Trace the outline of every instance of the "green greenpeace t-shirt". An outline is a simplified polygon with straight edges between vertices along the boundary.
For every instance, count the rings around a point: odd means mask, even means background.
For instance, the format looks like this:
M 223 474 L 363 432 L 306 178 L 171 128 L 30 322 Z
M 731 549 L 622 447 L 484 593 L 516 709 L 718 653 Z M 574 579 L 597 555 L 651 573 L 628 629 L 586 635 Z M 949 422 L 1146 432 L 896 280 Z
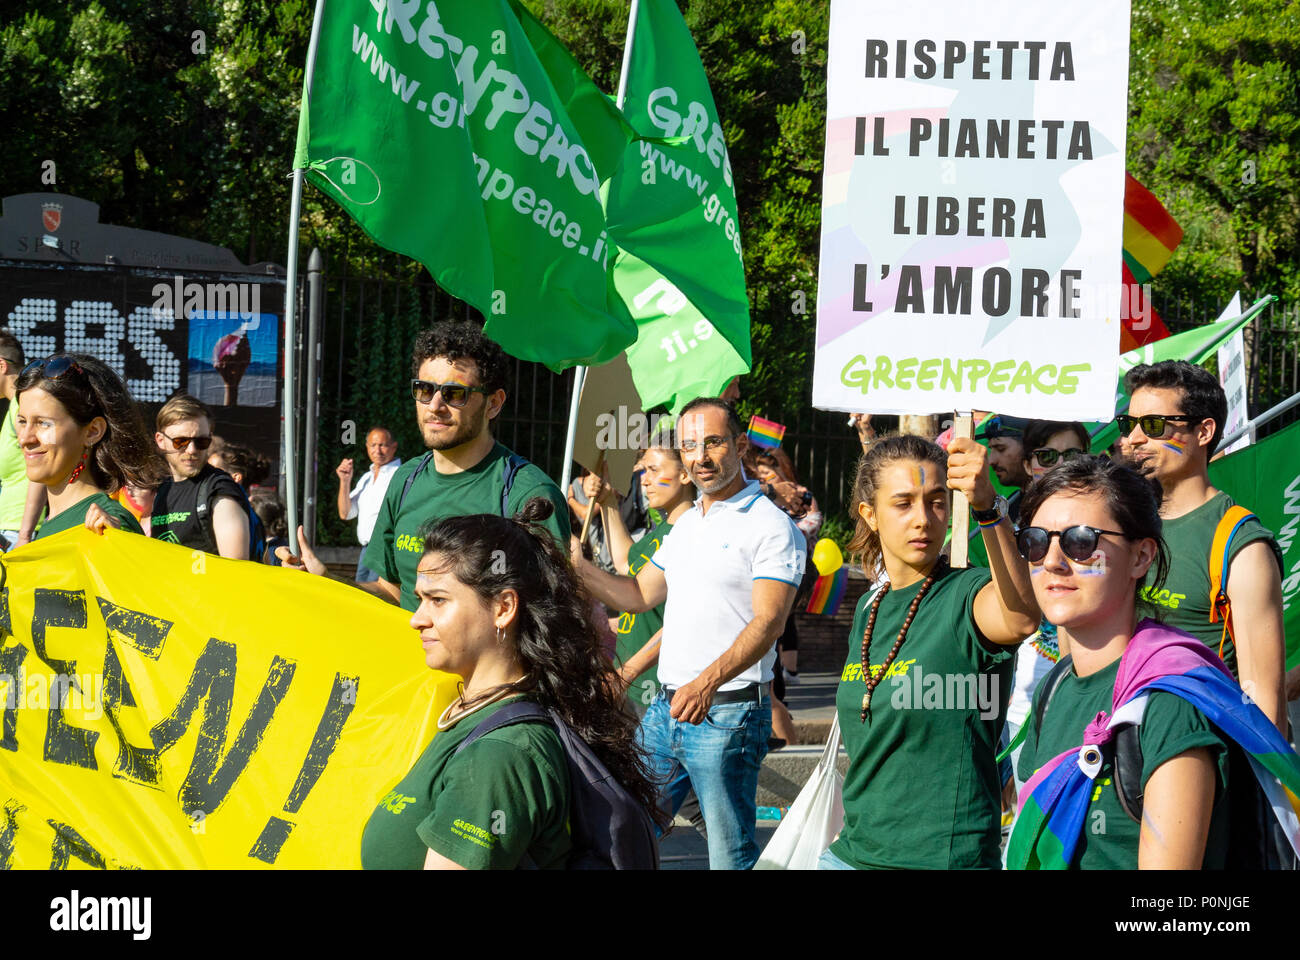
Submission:
M 556 730 L 546 723 L 521 722 L 486 734 L 457 756 L 454 750 L 480 723 L 520 697 L 511 697 L 478 710 L 435 736 L 407 775 L 381 800 L 365 826 L 360 848 L 364 869 L 423 869 L 428 848 L 468 869 L 515 869 L 527 854 L 539 869 L 564 869 L 570 849 L 569 822 L 570 788 L 567 761 Z
M 623 664 L 640 650 L 663 625 L 664 604 L 642 613 L 623 613 L 619 615 L 616 633 L 616 656 L 618 664 Z M 628 549 L 629 575 L 636 576 L 658 549 L 672 528 L 672 524 L 666 520 L 660 522 Z M 652 666 L 632 683 L 628 690 L 628 697 L 641 712 L 651 703 L 658 692 L 657 668 Z
M 1189 749 L 1208 747 L 1217 764 L 1216 792 L 1203 869 L 1223 869 L 1228 841 L 1227 803 L 1222 802 L 1227 783 L 1228 753 L 1223 739 L 1200 711 L 1177 695 L 1163 691 L 1151 692 L 1139 731 L 1143 761 L 1142 788 L 1159 766 Z M 1035 695 L 1029 728 L 1019 760 L 1019 776 L 1027 781 L 1040 766 L 1066 751 L 1079 748 L 1086 725 L 1100 712 L 1112 713 L 1114 690 L 1120 660 L 1088 677 L 1078 678 L 1073 669 L 1062 679 L 1041 722 L 1041 733 L 1035 733 L 1033 718 L 1041 712 L 1041 685 Z M 1097 775 L 1082 833 L 1076 864 L 1079 869 L 1138 869 L 1140 826 L 1124 812 L 1111 777 L 1113 764 L 1108 760 Z
M 99 505 L 109 516 L 121 522 L 121 529 L 143 535 L 142 527 L 130 511 L 104 493 L 98 492 L 79 501 L 55 516 L 46 520 L 33 539 L 43 538 L 84 524 L 86 515 L 91 505 Z
M 1170 567 L 1163 589 L 1156 591 L 1144 587 L 1142 594 L 1165 624 L 1185 631 L 1195 636 L 1217 652 L 1224 635 L 1224 622 L 1210 623 L 1210 585 L 1209 562 L 1210 550 L 1218 523 L 1234 502 L 1227 493 L 1219 492 L 1208 502 L 1184 515 L 1163 521 L 1163 537 L 1168 548 Z M 1249 520 L 1238 529 L 1232 540 L 1229 563 L 1248 544 L 1262 540 L 1269 542 L 1276 554 L 1278 549 L 1271 533 L 1257 520 Z M 1232 639 L 1228 637 L 1223 645 L 1223 660 L 1237 677 L 1236 654 Z M 1224 570 L 1225 587 L 1230 567 Z
M 1000 861 L 1000 782 L 994 757 L 1010 693 L 1016 646 L 999 647 L 982 640 L 973 621 L 974 596 L 992 579 L 987 568 L 949 570 L 930 587 L 888 673 L 874 691 L 867 721 L 860 717 L 865 688 L 861 666 L 861 645 L 873 591 L 864 595 L 857 606 L 836 701 L 842 735 L 850 760 L 843 787 L 844 827 L 831 849 L 840 859 L 859 868 L 933 869 L 998 868 Z M 873 670 L 878 670 L 892 649 L 908 609 L 922 584 L 887 593 L 880 605 L 870 651 Z
M 512 452 L 498 442 L 486 458 L 469 470 L 454 474 L 439 474 L 431 459 L 416 478 L 399 510 L 399 503 L 408 478 L 425 458 L 415 458 L 404 463 L 393 476 L 379 511 L 374 529 L 364 556 L 364 564 L 385 580 L 401 587 L 400 606 L 412 611 L 419 605 L 413 592 L 416 569 L 424 547 L 418 531 L 427 520 L 476 514 L 501 515 L 501 495 L 504 488 L 504 461 Z M 534 495 L 551 500 L 556 510 L 545 524 L 555 537 L 563 555 L 568 556 L 570 530 L 568 506 L 557 485 L 539 468 L 528 462 L 516 473 L 506 505 L 513 516 Z

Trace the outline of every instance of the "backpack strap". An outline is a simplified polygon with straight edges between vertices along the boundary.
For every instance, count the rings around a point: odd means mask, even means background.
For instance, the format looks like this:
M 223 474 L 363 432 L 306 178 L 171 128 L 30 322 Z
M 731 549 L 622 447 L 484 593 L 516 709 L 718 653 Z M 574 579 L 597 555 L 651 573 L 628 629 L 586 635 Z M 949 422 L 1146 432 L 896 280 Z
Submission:
M 408 475 L 405 481 L 398 501 L 396 513 L 400 513 L 402 507 L 408 494 L 416 479 L 426 468 L 432 457 L 432 451 L 428 451 L 421 459 L 414 470 Z
M 1224 623 L 1224 631 L 1218 651 L 1221 658 L 1227 637 L 1232 636 L 1235 644 L 1235 634 L 1232 627 L 1230 602 L 1226 590 L 1226 572 L 1229 566 L 1231 545 L 1237 531 L 1244 523 L 1258 517 L 1244 507 L 1235 504 L 1226 511 L 1216 527 L 1209 554 L 1210 600 L 1209 623 L 1213 624 L 1222 619 Z
M 485 735 L 498 729 L 519 723 L 534 722 L 553 723 L 549 711 L 536 702 L 524 700 L 506 706 L 496 712 L 490 717 L 480 722 L 462 742 L 455 749 L 453 756 L 458 755 L 470 745 Z
M 1038 709 L 1034 714 L 1034 727 L 1036 739 L 1040 735 L 1043 719 L 1053 697 L 1062 682 L 1072 666 L 1072 658 L 1069 654 L 1059 659 L 1048 674 L 1041 682 L 1042 693 Z
M 529 462 L 517 454 L 511 453 L 503 462 L 503 485 L 500 504 L 500 515 L 507 519 L 512 516 L 508 504 L 508 499 L 516 478 L 521 469 Z

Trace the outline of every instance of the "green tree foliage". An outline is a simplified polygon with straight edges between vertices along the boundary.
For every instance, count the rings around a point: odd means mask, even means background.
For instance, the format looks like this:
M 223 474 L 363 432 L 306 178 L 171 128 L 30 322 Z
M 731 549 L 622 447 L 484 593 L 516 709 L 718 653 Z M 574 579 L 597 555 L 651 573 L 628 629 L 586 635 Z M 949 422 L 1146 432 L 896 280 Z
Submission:
M 1254 293 L 1276 293 L 1288 301 L 1300 293 L 1300 164 L 1300 76 L 1300 9 L 1296 4 L 1259 0 L 1134 0 L 1132 20 L 1128 169 L 1160 198 L 1186 232 L 1184 241 L 1155 283 L 1157 290 L 1177 298 L 1224 303 L 1238 287 Z

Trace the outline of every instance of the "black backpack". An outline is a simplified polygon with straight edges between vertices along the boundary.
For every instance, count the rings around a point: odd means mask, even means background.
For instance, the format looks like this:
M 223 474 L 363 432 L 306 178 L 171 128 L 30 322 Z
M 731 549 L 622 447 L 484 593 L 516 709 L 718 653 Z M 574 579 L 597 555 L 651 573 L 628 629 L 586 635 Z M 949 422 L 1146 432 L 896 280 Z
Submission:
M 1225 870 L 1293 870 L 1297 867 L 1295 855 L 1253 771 L 1248 757 L 1236 742 L 1224 735 L 1228 748 L 1229 809 L 1228 846 Z M 1121 807 L 1134 822 L 1141 823 L 1143 804 L 1142 774 L 1144 761 L 1140 737 L 1140 724 L 1126 724 L 1117 728 L 1115 738 L 1102 749 L 1103 761 L 1112 763 L 1112 783 Z M 1040 705 L 1034 716 L 1035 737 L 1040 734 L 1043 717 L 1057 689 L 1071 667 L 1072 659 L 1069 655 L 1061 658 L 1041 683 Z
M 508 498 L 517 475 L 522 468 L 528 464 L 527 460 L 517 454 L 511 453 L 503 462 L 503 486 L 499 508 L 500 516 L 507 518 L 511 517 L 508 506 Z M 416 479 L 427 467 L 432 457 L 432 450 L 424 455 L 416 467 L 407 477 L 400 495 L 395 514 L 400 512 L 407 496 Z
M 200 526 L 212 547 L 211 552 L 216 552 L 216 539 L 212 524 L 210 508 L 216 482 L 223 476 L 229 476 L 220 470 L 213 470 L 200 484 L 196 496 L 196 516 Z M 242 488 L 235 484 L 240 494 L 238 501 L 249 519 L 250 536 L 249 543 L 249 559 L 260 562 L 263 558 L 266 544 L 266 534 L 261 519 L 253 508 Z
M 585 740 L 573 733 L 556 713 L 534 702 L 525 700 L 505 706 L 477 726 L 456 748 L 455 756 L 489 732 L 514 724 L 532 722 L 549 723 L 557 730 L 568 764 L 570 779 L 570 833 L 573 846 L 566 868 L 570 870 L 658 870 L 659 852 L 653 821 L 645 809 L 610 773 Z M 535 866 L 527 856 L 523 866 Z

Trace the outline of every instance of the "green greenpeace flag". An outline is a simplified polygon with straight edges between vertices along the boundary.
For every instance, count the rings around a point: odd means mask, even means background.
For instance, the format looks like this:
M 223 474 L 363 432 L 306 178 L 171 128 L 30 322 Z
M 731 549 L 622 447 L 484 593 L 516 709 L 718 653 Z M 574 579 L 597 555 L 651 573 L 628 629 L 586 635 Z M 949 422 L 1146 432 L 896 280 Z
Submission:
M 1129 398 L 1123 387 L 1124 374 L 1139 364 L 1152 364 L 1168 360 L 1186 360 L 1194 364 L 1200 364 L 1216 354 L 1218 347 L 1232 337 L 1237 331 L 1256 318 L 1277 297 L 1269 295 L 1263 297 L 1237 318 L 1220 322 L 1213 322 L 1148 344 L 1120 355 L 1116 405 L 1116 413 L 1128 410 Z M 1093 433 L 1092 450 L 1104 451 L 1118 439 L 1118 429 L 1113 422 L 1108 424 L 1095 423 L 1088 426 Z
M 659 136 L 660 140 L 641 139 L 627 147 L 621 170 L 610 180 L 605 198 L 608 233 L 620 249 L 614 268 L 614 283 L 638 327 L 637 342 L 626 351 L 634 382 L 647 409 L 664 404 L 674 413 L 697 395 L 717 396 L 733 376 L 750 371 L 750 320 L 735 194 L 727 149 L 708 82 L 696 46 L 674 0 L 640 0 L 634 31 L 623 113 L 637 132 Z
M 617 252 L 606 235 L 600 185 L 613 174 L 628 142 L 628 129 L 612 106 L 581 71 L 554 81 L 533 50 L 550 35 L 509 0 L 444 0 L 426 3 L 371 0 L 318 0 L 323 5 L 314 75 L 303 100 L 295 165 L 346 210 L 378 244 L 421 261 L 442 288 L 479 309 L 487 319 L 485 331 L 513 356 L 543 362 L 553 370 L 611 359 L 636 338 L 636 326 L 613 285 L 608 269 Z
M 1209 465 L 1210 483 L 1230 494 L 1235 501 L 1255 513 L 1263 524 L 1274 533 L 1283 556 L 1282 590 L 1287 653 L 1286 665 L 1289 670 L 1300 664 L 1300 423 L 1296 423 L 1254 444 Z

